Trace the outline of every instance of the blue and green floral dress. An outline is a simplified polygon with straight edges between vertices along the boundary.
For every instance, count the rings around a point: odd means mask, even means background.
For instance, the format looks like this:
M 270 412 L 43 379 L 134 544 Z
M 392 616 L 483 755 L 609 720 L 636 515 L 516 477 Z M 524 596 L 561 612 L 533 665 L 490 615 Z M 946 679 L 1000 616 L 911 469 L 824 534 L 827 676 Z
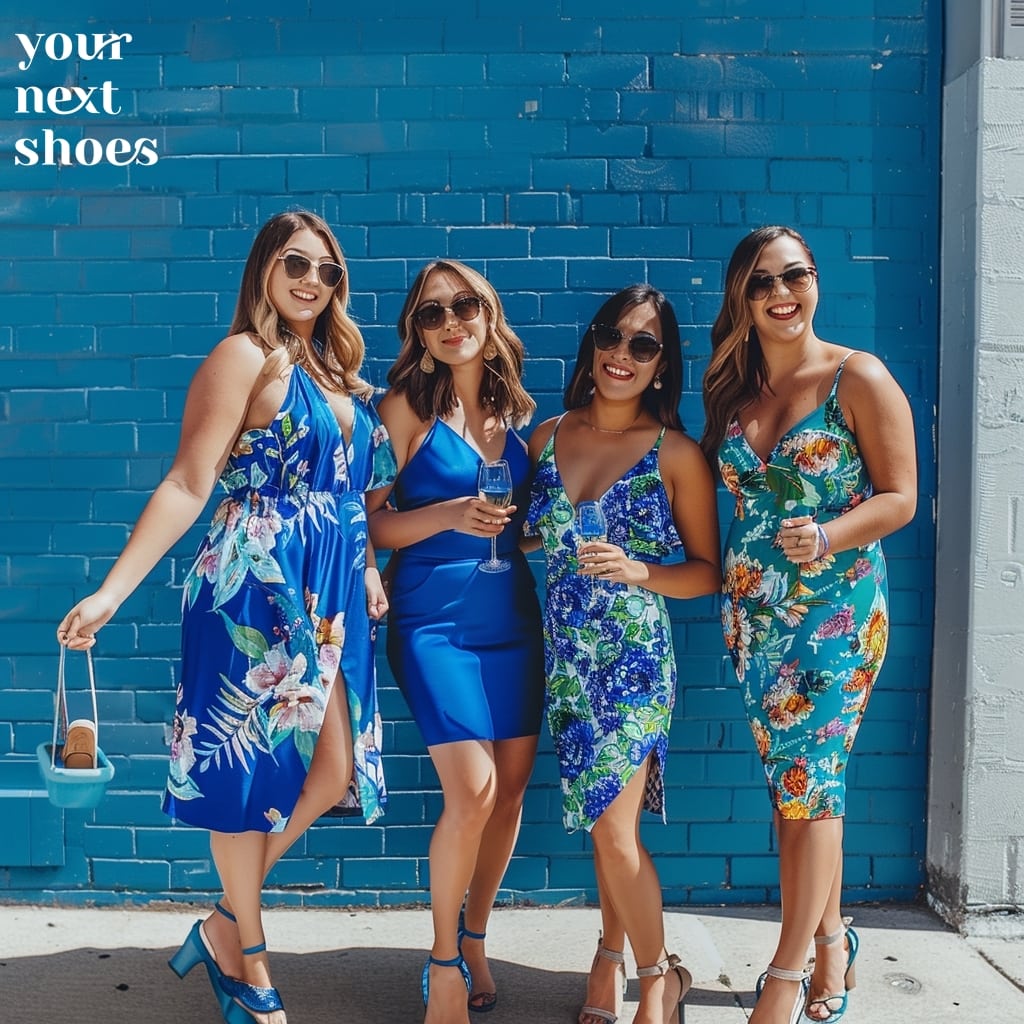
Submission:
M 370 402 L 355 399 L 352 437 L 346 444 L 334 413 L 322 391 L 301 367 L 293 366 L 284 403 L 269 428 L 249 430 L 240 437 L 219 480 L 226 492 L 184 584 L 181 675 L 172 735 L 170 771 L 163 803 L 166 813 L 188 824 L 220 832 L 283 831 L 308 773 L 330 692 L 339 675 L 347 697 L 354 749 L 354 774 L 345 806 L 370 822 L 381 814 L 385 797 L 373 657 L 374 625 L 367 614 L 365 584 L 367 529 L 364 491 L 391 484 L 395 474 L 394 453 L 384 428 Z
M 527 520 L 527 532 L 540 534 L 546 558 L 546 602 L 544 620 L 547 719 L 560 766 L 564 825 L 568 831 L 590 828 L 650 756 L 644 807 L 664 816 L 664 768 L 677 678 L 669 618 L 663 597 L 644 588 L 579 575 L 573 526 L 574 509 L 565 492 L 553 452 L 557 426 L 539 458 Z M 658 452 L 665 432 L 663 428 L 649 452 L 602 496 L 601 503 L 608 526 L 608 541 L 621 547 L 631 558 L 656 564 L 682 548 L 658 467 Z
M 772 802 L 783 818 L 812 819 L 842 816 L 845 810 L 845 766 L 886 649 L 889 627 L 885 562 L 878 541 L 798 566 L 783 555 L 778 538 L 781 518 L 810 513 L 823 525 L 868 499 L 872 491 L 866 468 L 837 398 L 841 363 L 826 401 L 785 434 L 764 462 L 753 452 L 737 420 L 732 423 L 718 453 L 723 482 L 736 499 L 735 514 L 726 542 L 722 611 L 723 630 L 742 693 L 755 742 L 763 762 Z

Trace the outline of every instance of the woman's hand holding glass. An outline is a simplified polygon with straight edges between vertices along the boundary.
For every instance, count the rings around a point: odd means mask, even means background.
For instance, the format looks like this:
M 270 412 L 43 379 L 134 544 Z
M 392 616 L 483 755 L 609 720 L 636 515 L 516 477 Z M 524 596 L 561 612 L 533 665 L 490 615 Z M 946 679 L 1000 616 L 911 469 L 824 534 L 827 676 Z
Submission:
M 511 503 L 513 488 L 509 466 L 506 460 L 499 460 L 481 464 L 478 476 L 478 497 L 485 506 L 484 512 L 492 516 L 499 511 L 502 518 L 507 522 L 507 511 Z M 511 562 L 497 558 L 496 541 L 499 530 L 491 535 L 491 557 L 478 565 L 481 571 L 494 573 L 507 571 L 511 566 Z

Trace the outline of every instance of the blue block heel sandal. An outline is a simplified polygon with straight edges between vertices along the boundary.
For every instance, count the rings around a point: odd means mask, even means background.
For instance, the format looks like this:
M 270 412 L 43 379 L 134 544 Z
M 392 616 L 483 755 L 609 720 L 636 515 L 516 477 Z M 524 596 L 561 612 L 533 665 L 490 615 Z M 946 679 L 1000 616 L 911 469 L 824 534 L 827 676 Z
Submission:
M 468 1006 L 470 1011 L 480 1013 L 489 1012 L 496 1007 L 498 999 L 496 992 L 470 992 Z M 465 913 L 462 909 L 459 916 L 457 940 L 460 956 L 462 952 L 462 942 L 464 938 L 480 941 L 486 940 L 486 933 L 480 933 L 469 930 L 465 925 Z
M 845 936 L 847 947 L 847 964 L 844 976 L 844 992 L 807 1000 L 801 1024 L 836 1024 L 844 1015 L 848 1007 L 848 992 L 856 986 L 855 962 L 859 949 L 859 937 L 853 928 L 846 925 L 845 920 L 842 928 L 828 935 L 814 937 L 814 942 L 817 946 L 834 944 Z M 828 1015 L 824 1017 L 811 1016 L 808 1011 L 817 1006 L 824 1007 Z
M 442 967 L 457 967 L 461 973 L 467 989 L 467 993 L 471 990 L 472 982 L 470 971 L 461 954 L 455 958 L 447 960 L 441 960 L 430 955 L 427 959 L 421 976 L 421 988 L 424 1007 L 428 1005 L 429 993 L 429 969 L 432 964 Z
M 194 923 L 182 946 L 168 962 L 170 967 L 180 978 L 184 978 L 188 972 L 201 963 L 205 965 L 210 983 L 222 1015 L 227 1024 L 252 1024 L 251 1018 L 224 992 L 221 982 L 224 977 L 202 928 L 203 922 L 199 920 Z M 233 916 L 218 903 L 214 906 L 223 915 L 234 921 Z
M 253 1024 L 251 1014 L 266 1014 L 285 1009 L 277 988 L 252 985 L 221 974 L 220 987 L 231 1001 L 231 1009 L 242 1016 L 230 1016 L 225 1012 L 225 1018 L 229 1024 Z M 252 955 L 266 951 L 266 943 L 242 949 L 242 955 Z

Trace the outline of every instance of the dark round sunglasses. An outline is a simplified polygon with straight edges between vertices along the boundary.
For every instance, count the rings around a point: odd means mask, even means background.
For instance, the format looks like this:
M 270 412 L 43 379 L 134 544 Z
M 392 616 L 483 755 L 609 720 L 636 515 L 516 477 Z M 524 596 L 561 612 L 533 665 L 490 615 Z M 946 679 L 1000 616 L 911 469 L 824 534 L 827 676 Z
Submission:
M 435 301 L 428 302 L 416 310 L 412 318 L 422 329 L 433 330 L 440 328 L 444 323 L 449 312 L 455 315 L 460 321 L 468 322 L 476 319 L 480 312 L 482 301 L 478 296 L 465 296 L 455 300 L 451 306 L 445 306 Z
M 636 362 L 646 363 L 656 358 L 663 348 L 662 343 L 653 335 L 647 332 L 638 332 L 628 339 L 628 347 L 630 355 Z M 623 339 L 623 334 L 618 328 L 603 324 L 593 324 L 591 330 L 596 348 L 603 351 L 609 351 L 617 348 Z
M 769 297 L 775 289 L 775 282 L 780 281 L 785 285 L 788 291 L 795 293 L 803 293 L 809 290 L 816 279 L 818 273 L 814 267 L 793 267 L 779 275 L 755 274 L 749 278 L 746 289 L 746 295 L 749 300 L 759 301 Z
M 283 262 L 286 275 L 291 279 L 300 279 L 307 275 L 313 263 L 309 258 L 298 254 L 286 254 L 276 258 Z M 332 261 L 324 260 L 315 265 L 319 280 L 327 287 L 334 288 L 338 286 L 344 278 L 345 270 L 342 266 Z

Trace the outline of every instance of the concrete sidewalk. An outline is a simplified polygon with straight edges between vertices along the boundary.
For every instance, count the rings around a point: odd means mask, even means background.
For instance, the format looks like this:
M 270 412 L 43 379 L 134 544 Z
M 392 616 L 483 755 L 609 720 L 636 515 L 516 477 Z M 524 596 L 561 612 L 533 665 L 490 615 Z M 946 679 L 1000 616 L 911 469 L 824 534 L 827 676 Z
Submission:
M 190 911 L 175 907 L 103 910 L 0 906 L 0 1020 L 8 1024 L 172 1024 L 222 1021 L 201 968 L 180 982 L 165 963 L 205 907 Z M 919 906 L 887 905 L 849 907 L 862 942 L 857 985 L 845 1019 L 853 1024 L 938 1024 L 1016 1024 L 1024 1019 L 1024 942 L 998 939 L 964 940 Z M 275 976 L 292 1024 L 391 1024 L 423 1021 L 418 981 L 431 935 L 427 910 L 337 910 L 270 910 L 265 917 Z M 487 1023 L 574 1024 L 600 921 L 595 908 L 497 909 L 490 922 L 488 946 L 500 1001 Z M 750 1013 L 755 981 L 772 949 L 778 923 L 774 907 L 668 909 L 666 913 L 668 949 L 678 952 L 695 977 L 686 1005 L 685 1024 L 742 1024 Z M 631 1021 L 637 992 L 633 963 L 626 954 L 631 980 L 622 1022 Z

